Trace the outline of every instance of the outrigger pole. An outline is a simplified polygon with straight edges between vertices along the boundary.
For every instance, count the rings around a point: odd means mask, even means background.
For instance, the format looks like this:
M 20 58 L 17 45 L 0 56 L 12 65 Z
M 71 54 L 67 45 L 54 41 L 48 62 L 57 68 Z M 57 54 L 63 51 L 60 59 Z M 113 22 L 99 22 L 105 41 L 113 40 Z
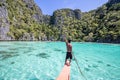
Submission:
M 72 52 L 72 56 L 73 55 L 78 68 L 80 73 L 84 78 L 86 80 L 87 80 L 87 79 L 82 72 L 80 68 L 77 60 L 74 54 Z

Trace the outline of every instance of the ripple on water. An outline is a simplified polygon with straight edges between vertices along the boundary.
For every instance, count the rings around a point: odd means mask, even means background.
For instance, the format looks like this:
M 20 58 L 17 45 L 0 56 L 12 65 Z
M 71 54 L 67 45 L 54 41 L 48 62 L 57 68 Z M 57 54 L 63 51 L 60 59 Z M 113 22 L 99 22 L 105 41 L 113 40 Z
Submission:
M 8 48 L 9 50 L 13 51 L 23 49 L 25 49 L 25 47 L 21 48 L 22 47 L 11 48 L 12 47 Z
M 88 68 L 84 68 L 85 71 L 90 71 L 90 69 Z
M 96 61 L 99 63 L 103 64 L 103 61 Z
M 63 52 L 63 50 L 55 48 L 54 51 L 62 52 L 61 51 Z
M 38 80 L 40 79 L 33 77 L 35 78 L 28 79 L 31 80 Z
M 32 50 L 27 50 L 22 53 L 26 54 L 32 52 Z
M 94 64 L 93 63 L 92 67 L 95 68 L 100 67 L 98 65 Z
M 11 64 L 14 64 L 16 62 L 11 62 Z
M 62 51 L 62 53 L 67 53 L 64 51 Z
M 8 50 L 12 50 L 16 51 L 14 50 L 23 51 L 24 54 L 31 52 L 36 49 L 32 48 L 33 47 L 19 47 L 17 48 L 11 48 Z
M 109 67 L 112 65 L 108 64 L 106 65 Z
M 3 60 L 13 57 L 20 56 L 17 54 L 3 54 L 0 58 L 2 60 Z
M 3 55 L 2 61 L 3 60 L 13 57 L 18 56 L 20 55 L 17 54 L 13 54 L 15 55 L 11 54 L 6 54 L 8 55 Z
M 88 65 L 89 69 L 91 66 L 92 65 Z
M 0 80 L 4 80 L 4 78 L 0 77 Z
M 0 65 L 1 68 L 3 65 Z
M 36 55 L 37 57 L 46 58 L 51 57 L 46 53 L 40 53 Z
M 88 60 L 84 60 L 87 62 L 88 62 Z
M 19 52 L 16 51 L 0 51 L 0 54 L 15 54 Z
M 0 47 L 6 47 L 4 48 L 11 46 L 9 45 L 0 45 Z

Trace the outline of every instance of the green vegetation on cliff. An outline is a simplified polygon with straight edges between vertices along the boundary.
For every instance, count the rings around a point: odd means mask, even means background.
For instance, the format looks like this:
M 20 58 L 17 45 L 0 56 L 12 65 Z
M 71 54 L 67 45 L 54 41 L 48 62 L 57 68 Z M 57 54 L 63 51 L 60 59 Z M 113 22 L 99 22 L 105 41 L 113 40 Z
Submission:
M 0 2 L 0 7 L 4 7 L 3 6 L 7 7 L 8 17 L 8 21 L 6 21 L 10 24 L 9 31 L 7 34 L 7 36 L 11 37 L 11 40 L 62 40 L 62 38 L 65 34 L 68 38 L 69 35 L 71 37 L 73 41 L 79 41 L 98 42 L 107 42 L 120 43 L 120 5 L 119 1 L 117 2 L 109 2 L 107 3 L 95 10 L 93 10 L 89 12 L 82 12 L 78 9 L 73 10 L 71 9 L 64 9 L 56 10 L 53 14 L 52 16 L 47 15 L 43 15 L 41 10 L 34 2 L 34 0 L 4 0 L 4 2 Z
M 44 24 L 42 21 L 42 12 L 40 12 L 39 8 L 35 5 L 34 1 L 30 0 L 32 1 L 28 0 L 16 0 L 14 1 L 10 0 L 6 0 L 7 5 L 8 3 L 7 7 L 9 19 L 8 18 L 10 25 L 10 31 L 8 33 L 8 37 L 9 35 L 12 39 L 13 40 L 44 40 L 46 39 L 47 41 L 48 34 L 45 34 L 52 30 L 53 29 L 49 27 L 49 25 Z M 51 35 L 50 33 L 49 35 Z
M 65 10 L 65 9 L 60 12 L 61 11 L 55 11 L 54 16 L 55 17 L 57 18 L 54 20 L 55 24 L 57 23 L 58 28 L 61 28 L 58 30 L 61 30 L 61 36 L 64 35 L 71 36 L 74 41 L 82 41 L 103 42 L 107 42 L 120 43 L 120 3 L 112 4 L 106 3 L 108 4 L 103 5 L 103 6 L 98 8 L 98 9 L 88 12 L 80 14 L 82 16 L 80 20 L 75 17 L 74 15 L 70 16 L 69 15 L 68 11 L 71 11 L 68 9 Z M 72 12 L 71 13 L 72 15 Z

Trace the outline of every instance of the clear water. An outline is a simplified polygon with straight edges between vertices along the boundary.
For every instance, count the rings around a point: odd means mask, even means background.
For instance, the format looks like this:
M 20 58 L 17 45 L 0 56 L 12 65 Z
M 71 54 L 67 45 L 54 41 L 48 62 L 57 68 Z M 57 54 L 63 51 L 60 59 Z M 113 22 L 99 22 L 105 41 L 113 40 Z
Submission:
M 58 76 L 64 65 L 64 62 L 66 54 L 66 46 L 64 42 L 0 42 L 0 80 L 55 80 L 57 76 Z M 78 62 L 82 72 L 87 79 L 88 80 L 120 80 L 120 45 L 118 44 L 110 44 L 84 43 L 74 42 L 72 43 L 73 47 L 73 51 L 76 58 Z M 84 78 L 80 73 L 74 59 L 73 58 L 71 65 L 71 67 L 70 80 L 84 80 Z

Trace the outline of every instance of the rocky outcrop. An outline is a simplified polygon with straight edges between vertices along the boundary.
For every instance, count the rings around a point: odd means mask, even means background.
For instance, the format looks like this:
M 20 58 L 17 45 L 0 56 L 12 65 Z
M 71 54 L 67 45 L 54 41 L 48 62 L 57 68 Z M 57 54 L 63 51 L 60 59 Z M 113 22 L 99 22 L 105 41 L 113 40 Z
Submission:
M 57 10 L 54 12 L 52 17 L 53 21 L 52 21 L 54 25 L 59 25 L 64 22 L 65 19 L 68 18 L 79 19 L 77 20 L 81 19 L 81 11 L 78 9 L 73 10 L 71 9 L 59 9 L 61 10 Z
M 75 15 L 75 18 L 79 20 L 81 19 L 81 15 L 82 13 L 79 9 L 75 9 L 74 11 Z
M 51 16 L 49 15 L 43 15 L 43 22 L 46 24 L 50 24 L 51 18 Z
M 36 14 L 35 12 L 33 16 L 32 16 L 34 20 L 40 23 L 43 22 L 43 17 L 42 10 L 35 4 L 34 0 L 23 0 L 26 4 L 27 7 L 31 9 L 35 9 L 36 10 Z
M 26 25 L 29 26 L 27 25 L 32 25 L 36 22 L 38 23 L 42 23 L 43 21 L 43 15 L 41 9 L 35 4 L 34 0 L 12 0 L 14 1 L 10 0 L 0 0 L 0 40 L 17 40 L 13 38 L 11 35 L 15 35 L 17 33 L 12 32 L 11 31 L 10 26 L 14 27 L 16 29 L 17 27 L 21 27 L 21 26 L 25 27 Z M 11 33 L 13 34 L 10 35 L 8 36 L 9 31 Z
M 10 40 L 11 38 L 7 36 L 7 34 L 9 31 L 9 27 L 10 27 L 8 19 L 8 13 L 7 9 L 5 5 L 5 1 L 7 0 L 2 0 L 0 3 L 1 7 L 0 5 L 0 40 Z
M 78 9 L 73 10 L 71 9 L 61 9 L 54 11 L 53 15 L 52 16 L 48 15 L 43 15 L 41 9 L 35 4 L 34 0 L 0 0 L 0 40 L 29 40 L 27 41 L 41 40 L 45 41 L 46 40 L 61 40 L 64 34 L 68 35 L 65 37 L 72 36 L 73 39 L 74 37 L 74 41 L 88 41 L 103 42 L 107 42 L 111 43 L 112 42 L 116 43 L 120 43 L 120 33 L 119 29 L 120 25 L 119 23 L 120 21 L 119 12 L 120 8 L 119 5 L 120 0 L 109 0 L 109 2 L 105 4 L 101 7 L 95 10 L 88 12 L 83 13 Z
M 108 4 L 109 3 L 111 4 L 120 3 L 120 0 L 109 0 Z

